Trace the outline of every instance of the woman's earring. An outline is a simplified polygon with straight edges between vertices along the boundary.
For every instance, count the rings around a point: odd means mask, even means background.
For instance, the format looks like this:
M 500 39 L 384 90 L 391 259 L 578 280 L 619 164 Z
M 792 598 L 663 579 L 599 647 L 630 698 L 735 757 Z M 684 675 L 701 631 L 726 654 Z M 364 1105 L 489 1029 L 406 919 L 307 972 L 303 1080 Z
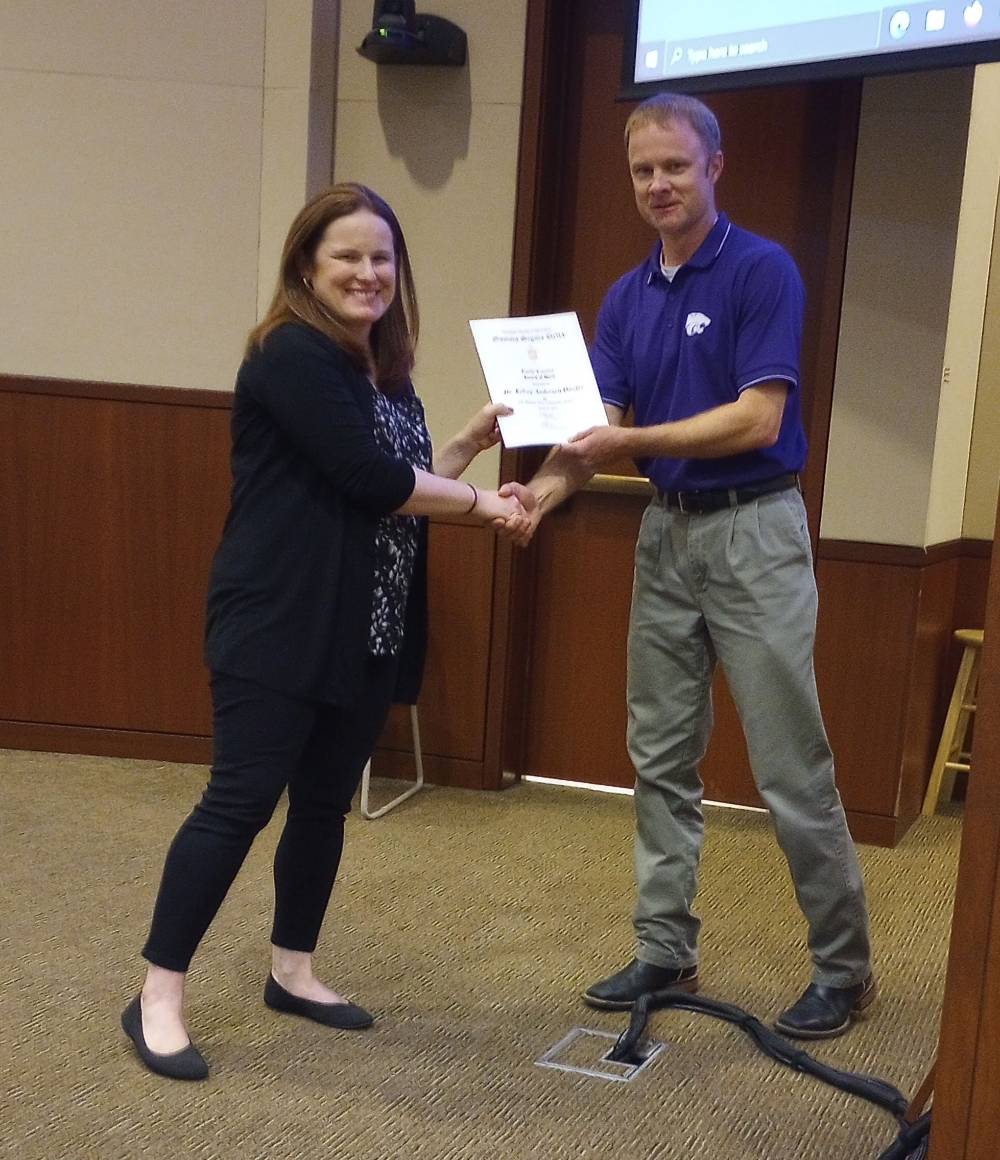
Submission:
M 302 280 L 304 285 L 308 290 L 312 291 L 312 286 L 309 280 L 303 275 Z

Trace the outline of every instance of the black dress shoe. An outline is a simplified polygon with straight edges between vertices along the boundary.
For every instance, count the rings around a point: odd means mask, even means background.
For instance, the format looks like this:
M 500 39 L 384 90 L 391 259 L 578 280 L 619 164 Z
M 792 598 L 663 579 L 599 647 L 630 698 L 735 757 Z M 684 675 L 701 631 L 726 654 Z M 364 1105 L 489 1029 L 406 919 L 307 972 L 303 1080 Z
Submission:
M 874 975 L 869 975 L 863 982 L 850 987 L 838 988 L 811 983 L 799 999 L 774 1022 L 776 1030 L 789 1037 L 804 1039 L 823 1039 L 836 1037 L 847 1031 L 853 1020 L 860 1017 L 875 1002 L 878 992 Z
M 132 1041 L 139 1057 L 148 1069 L 157 1074 L 170 1078 L 184 1080 L 205 1080 L 209 1073 L 208 1065 L 199 1051 L 190 1043 L 178 1052 L 161 1054 L 152 1051 L 145 1042 L 142 1024 L 141 997 L 137 996 L 123 1011 L 120 1024 Z
M 593 1007 L 610 1010 L 629 1010 L 640 995 L 669 988 L 673 988 L 695 993 L 698 989 L 697 966 L 685 968 L 667 968 L 634 959 L 624 969 L 588 988 L 583 994 L 584 1002 Z
M 298 997 L 287 991 L 269 973 L 264 990 L 264 1003 L 274 1010 L 301 1016 L 327 1026 L 342 1029 L 361 1029 L 373 1025 L 374 1017 L 367 1011 L 351 1002 L 335 1003 L 323 1003 Z

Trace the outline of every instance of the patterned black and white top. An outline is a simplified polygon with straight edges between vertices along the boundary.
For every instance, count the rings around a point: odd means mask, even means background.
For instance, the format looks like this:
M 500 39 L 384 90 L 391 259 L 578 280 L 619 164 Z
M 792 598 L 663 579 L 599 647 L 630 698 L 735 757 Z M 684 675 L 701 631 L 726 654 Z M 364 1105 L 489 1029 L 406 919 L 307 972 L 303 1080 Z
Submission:
M 406 606 L 418 544 L 419 517 L 390 515 L 380 519 L 376 533 L 374 587 L 369 637 L 369 653 L 379 657 L 398 655 L 402 644 Z M 414 394 L 392 398 L 373 387 L 374 405 L 374 431 L 377 444 L 384 453 L 404 460 L 414 467 L 429 471 L 432 464 L 432 449 L 421 400 Z

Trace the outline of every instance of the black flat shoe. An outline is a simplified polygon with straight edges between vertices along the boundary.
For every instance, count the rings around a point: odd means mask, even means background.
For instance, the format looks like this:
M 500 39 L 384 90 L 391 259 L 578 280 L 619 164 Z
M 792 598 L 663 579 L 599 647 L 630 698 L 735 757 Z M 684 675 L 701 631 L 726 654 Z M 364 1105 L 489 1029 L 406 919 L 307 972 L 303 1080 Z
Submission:
M 335 1003 L 323 1003 L 298 997 L 287 991 L 269 973 L 264 990 L 264 1002 L 268 1007 L 281 1012 L 298 1015 L 327 1026 L 342 1029 L 362 1029 L 373 1025 L 374 1017 L 367 1011 L 351 1002 Z
M 667 968 L 634 959 L 625 968 L 610 977 L 592 985 L 583 994 L 584 1002 L 593 1007 L 609 1010 L 629 1010 L 640 995 L 669 988 L 673 988 L 693 993 L 698 991 L 698 966 L 683 968 Z
M 162 1054 L 154 1052 L 146 1045 L 142 1026 L 141 997 L 137 996 L 123 1011 L 120 1025 L 132 1041 L 140 1059 L 150 1071 L 168 1078 L 192 1081 L 206 1079 L 210 1073 L 204 1058 L 191 1042 L 178 1052 Z
M 847 1031 L 854 1020 L 863 1016 L 876 1000 L 878 991 L 874 976 L 870 975 L 862 983 L 846 988 L 838 988 L 811 983 L 799 999 L 774 1022 L 774 1029 L 787 1036 L 802 1039 L 823 1039 L 836 1037 Z

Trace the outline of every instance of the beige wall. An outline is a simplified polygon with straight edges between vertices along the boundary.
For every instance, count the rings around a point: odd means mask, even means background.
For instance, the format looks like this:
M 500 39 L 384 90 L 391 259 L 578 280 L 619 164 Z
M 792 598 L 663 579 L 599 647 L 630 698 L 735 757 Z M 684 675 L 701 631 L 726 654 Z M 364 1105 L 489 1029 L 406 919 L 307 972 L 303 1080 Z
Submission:
M 0 319 L 0 372 L 184 387 L 230 388 L 244 338 L 273 282 L 275 217 L 282 218 L 281 233 L 312 181 L 329 179 L 336 6 L 334 0 L 175 0 L 110 4 L 100 0 L 6 0 L 0 7 L 0 147 L 4 176 L 0 186 Z M 314 25 L 328 32 L 314 53 Z
M 943 378 L 933 460 L 925 544 L 936 544 L 960 538 L 969 522 L 965 510 L 969 503 L 971 517 L 988 499 L 995 513 L 997 472 L 1000 467 L 1000 456 L 981 457 L 988 450 L 980 443 L 975 447 L 977 462 L 972 462 L 974 417 L 987 429 L 990 411 L 997 406 L 996 390 L 980 372 L 985 327 L 989 321 L 986 305 L 1000 184 L 1000 140 L 996 131 L 1000 110 L 1000 65 L 976 68 L 949 314 Z M 992 518 L 987 535 L 992 536 Z
M 270 299 L 286 227 L 307 196 L 330 180 L 337 136 L 336 175 L 367 181 L 386 195 L 398 210 L 411 244 L 424 319 L 417 377 L 436 439 L 447 436 L 487 399 L 466 323 L 470 317 L 504 314 L 508 309 L 526 0 L 500 6 L 440 0 L 432 10 L 461 24 L 469 34 L 469 67 L 462 69 L 378 69 L 353 51 L 371 24 L 372 0 L 176 0 L 168 5 L 142 0 L 115 6 L 99 0 L 9 0 L 0 6 L 0 152 L 5 166 L 0 191 L 0 268 L 10 272 L 0 284 L 0 372 L 224 390 L 230 388 L 246 333 Z M 496 480 L 496 453 L 474 465 L 472 479 Z
M 264 73 L 257 314 L 262 315 L 270 302 L 275 286 L 280 255 L 288 226 L 308 196 L 327 185 L 331 179 L 334 133 L 337 54 L 340 0 L 267 0 Z
M 869 79 L 864 86 L 821 531 L 826 538 L 923 546 L 925 533 L 964 166 L 972 76 L 970 69 Z
M 997 499 L 1000 390 L 996 380 L 1000 335 L 986 302 L 996 218 L 1000 155 L 996 126 L 1000 110 L 1000 65 L 882 78 L 865 81 L 821 533 L 825 537 L 926 547 L 965 536 L 991 538 Z M 1000 277 L 994 269 L 994 302 L 1000 302 Z
M 526 0 L 503 5 L 437 0 L 431 9 L 465 27 L 471 55 L 466 69 L 377 68 L 354 51 L 371 22 L 372 0 L 175 0 L 169 6 L 147 0 L 112 6 L 100 0 L 6 0 L 0 7 L 0 154 L 4 158 L 0 242 L 0 372 L 192 387 L 229 388 L 245 334 L 269 299 L 284 231 L 304 198 L 334 175 L 369 182 L 393 201 L 411 242 L 424 322 L 417 376 L 436 439 L 444 438 L 487 398 L 467 327 L 468 318 L 503 314 L 508 309 Z M 966 160 L 971 73 L 966 69 L 866 81 L 822 532 L 827 537 L 907 544 L 993 534 L 1000 460 L 1000 263 L 988 264 L 996 217 L 1000 65 L 977 69 Z M 496 454 L 475 465 L 471 478 L 487 484 L 496 478 Z
M 991 254 L 992 258 L 985 309 L 976 398 L 964 518 L 963 535 L 972 538 L 988 539 L 993 537 L 997 518 L 998 496 L 1000 492 L 1000 205 L 997 204 Z M 992 123 L 995 130 L 1000 111 L 998 106 Z
M 417 7 L 456 22 L 469 34 L 469 60 L 466 69 L 375 66 L 354 51 L 371 25 L 372 0 L 342 0 L 334 173 L 337 180 L 361 180 L 385 196 L 400 216 L 413 262 L 423 324 L 415 380 L 426 405 L 432 434 L 437 442 L 451 434 L 487 397 L 468 327 L 469 318 L 507 315 L 509 302 L 524 45 L 525 0 L 490 5 L 476 0 L 437 0 Z M 470 479 L 488 485 L 497 481 L 496 453 L 480 457 L 470 470 Z

